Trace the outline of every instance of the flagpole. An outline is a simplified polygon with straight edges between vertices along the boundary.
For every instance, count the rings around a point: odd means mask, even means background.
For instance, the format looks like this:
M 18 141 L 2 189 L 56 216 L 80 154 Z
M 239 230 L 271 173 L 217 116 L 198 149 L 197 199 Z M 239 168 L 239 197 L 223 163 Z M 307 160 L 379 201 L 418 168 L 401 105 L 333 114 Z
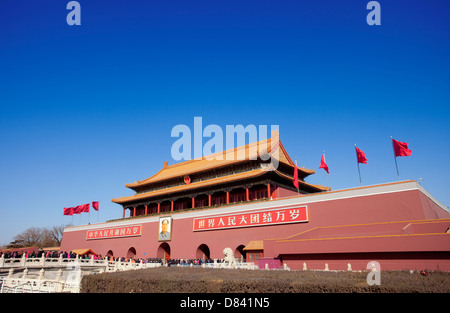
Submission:
M 360 186 L 362 186 L 362 182 L 360 172 L 359 162 L 357 165 L 358 165 L 358 169 L 360 184 Z
M 355 146 L 355 151 L 357 158 L 357 163 L 359 178 L 360 182 L 360 186 L 362 186 L 362 182 L 360 173 L 360 169 L 359 165 L 357 152 L 356 147 L 356 143 Z
M 295 163 L 297 169 L 297 158 L 295 158 Z M 298 197 L 299 195 L 299 188 L 297 187 Z M 298 169 L 297 170 L 298 172 Z
M 392 139 L 393 139 L 391 135 L 390 139 L 391 137 L 391 141 L 393 150 L 394 157 L 396 168 L 398 179 L 399 182 L 400 180 L 400 179 L 398 167 L 396 159 L 394 145 Z
M 92 204 L 92 208 L 97 211 L 97 224 L 99 220 L 99 203 L 97 201 L 93 201 Z
M 328 172 L 326 172 L 326 180 L 327 186 L 326 184 L 327 188 L 329 186 L 328 181 Z M 323 152 L 324 158 L 324 162 L 325 160 L 325 149 Z

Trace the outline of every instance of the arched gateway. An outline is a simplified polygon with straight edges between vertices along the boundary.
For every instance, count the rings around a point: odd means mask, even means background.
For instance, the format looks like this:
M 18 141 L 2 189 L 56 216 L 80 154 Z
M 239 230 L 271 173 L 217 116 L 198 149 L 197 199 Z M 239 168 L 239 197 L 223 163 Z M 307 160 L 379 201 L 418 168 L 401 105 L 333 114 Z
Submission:
M 136 249 L 133 247 L 129 248 L 129 249 L 127 253 L 127 258 L 135 258 L 136 254 Z
M 164 242 L 159 245 L 157 252 L 157 258 L 159 258 L 165 260 L 170 260 L 170 255 L 171 251 L 170 247 L 168 243 Z
M 209 247 L 205 244 L 202 244 L 197 248 L 196 253 L 196 258 L 199 259 L 210 259 L 210 251 Z

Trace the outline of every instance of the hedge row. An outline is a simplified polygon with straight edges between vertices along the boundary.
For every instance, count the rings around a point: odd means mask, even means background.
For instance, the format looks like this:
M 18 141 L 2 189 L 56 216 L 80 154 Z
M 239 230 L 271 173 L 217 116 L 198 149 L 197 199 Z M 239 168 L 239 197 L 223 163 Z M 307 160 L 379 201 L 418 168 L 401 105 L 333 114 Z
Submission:
M 81 292 L 88 293 L 337 293 L 450 293 L 450 272 L 430 272 L 425 275 L 416 272 L 412 273 L 408 271 L 381 271 L 381 285 L 368 286 L 366 279 L 368 272 L 326 272 L 304 271 L 284 271 L 244 270 L 189 268 L 162 268 L 145 269 L 122 272 L 96 274 L 84 276 L 82 280 Z

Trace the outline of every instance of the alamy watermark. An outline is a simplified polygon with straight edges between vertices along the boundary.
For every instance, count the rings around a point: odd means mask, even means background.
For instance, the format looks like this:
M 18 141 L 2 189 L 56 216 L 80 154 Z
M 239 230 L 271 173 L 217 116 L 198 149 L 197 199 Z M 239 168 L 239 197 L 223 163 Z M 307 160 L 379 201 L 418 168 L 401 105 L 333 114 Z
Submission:
M 366 9 L 371 11 L 367 14 L 366 20 L 367 24 L 371 26 L 376 25 L 381 25 L 381 6 L 379 2 L 377 1 L 371 1 L 367 3 L 366 8 Z
M 271 137 L 268 136 L 269 125 L 255 125 L 251 124 L 246 126 L 240 124 L 236 125 L 226 125 L 225 130 L 218 125 L 214 124 L 203 126 L 203 117 L 194 117 L 194 125 L 193 130 L 188 125 L 182 124 L 178 124 L 171 129 L 171 138 L 179 138 L 172 144 L 171 155 L 175 161 L 188 160 L 202 158 L 209 160 L 255 160 L 259 158 L 264 161 L 270 161 L 265 163 L 267 170 L 277 169 L 279 157 L 279 125 L 270 125 L 270 131 Z
M 65 280 L 65 283 L 80 283 L 82 274 L 80 261 L 75 260 L 77 261 L 69 263 L 66 267 L 67 267 L 68 274 Z
M 67 14 L 66 18 L 66 21 L 69 26 L 77 25 L 81 25 L 81 7 L 79 2 L 77 1 L 71 1 L 67 3 L 66 8 L 68 10 L 72 10 Z
M 369 263 L 368 261 L 366 268 L 371 270 L 368 274 L 366 280 L 368 285 L 372 286 L 375 285 L 380 285 L 381 283 L 381 267 L 379 262 L 374 261 L 370 261 Z
M 76 25 L 81 26 L 81 4 L 77 1 L 71 1 L 66 4 L 66 9 L 71 11 L 66 15 L 66 21 L 69 26 L 73 26 Z M 371 26 L 376 25 L 381 25 L 381 4 L 377 1 L 369 1 L 366 6 L 366 9 L 371 11 L 366 15 L 366 20 L 367 24 Z

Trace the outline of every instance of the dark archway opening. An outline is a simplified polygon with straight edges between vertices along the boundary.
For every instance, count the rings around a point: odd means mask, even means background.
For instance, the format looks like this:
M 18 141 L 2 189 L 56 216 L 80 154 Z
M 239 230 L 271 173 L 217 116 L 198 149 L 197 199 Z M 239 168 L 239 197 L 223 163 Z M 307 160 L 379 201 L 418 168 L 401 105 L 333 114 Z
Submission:
M 235 258 L 239 258 L 241 262 L 246 262 L 246 254 L 244 250 L 243 250 L 245 247 L 245 245 L 239 245 L 235 250 L 234 254 Z
M 136 249 L 133 247 L 129 248 L 129 249 L 127 253 L 127 258 L 135 258 L 136 254 Z
M 205 244 L 201 244 L 197 249 L 196 254 L 196 258 L 199 259 L 203 259 L 207 260 L 210 259 L 210 251 L 209 247 Z
M 157 253 L 157 258 L 159 258 L 165 260 L 170 260 L 170 254 L 171 250 L 169 244 L 165 242 L 163 244 L 162 242 L 158 248 Z

